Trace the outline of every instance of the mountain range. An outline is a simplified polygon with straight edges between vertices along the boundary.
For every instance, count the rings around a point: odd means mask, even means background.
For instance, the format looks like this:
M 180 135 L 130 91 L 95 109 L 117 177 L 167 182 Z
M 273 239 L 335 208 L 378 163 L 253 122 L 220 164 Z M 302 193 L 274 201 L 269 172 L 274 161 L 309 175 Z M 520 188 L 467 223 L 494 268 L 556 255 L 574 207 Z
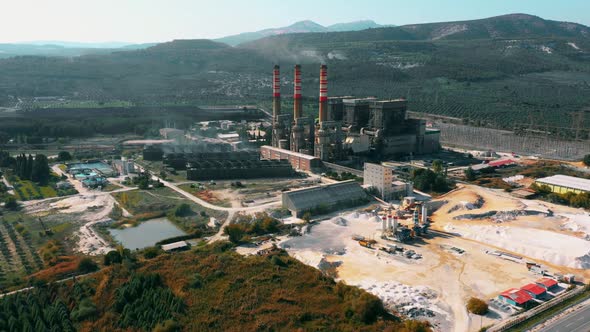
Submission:
M 323 32 L 358 31 L 374 28 L 386 27 L 385 25 L 381 25 L 371 20 L 363 20 L 336 24 L 328 26 L 324 26 L 309 20 L 304 20 L 285 27 L 266 29 L 254 32 L 247 32 L 215 39 L 217 41 L 222 42 L 232 46 L 266 37 L 285 34 L 300 33 Z
M 547 20 L 532 15 L 511 14 L 487 19 L 374 28 L 357 31 L 292 33 L 273 35 L 240 44 L 234 47 L 222 42 L 209 40 L 177 40 L 137 50 L 118 50 L 70 58 L 46 57 L 17 57 L 0 60 L 0 104 L 10 104 L 10 96 L 71 96 L 95 100 L 128 100 L 138 104 L 146 103 L 159 104 L 181 101 L 190 103 L 269 102 L 270 74 L 273 63 L 283 67 L 283 88 L 290 93 L 291 66 L 297 62 L 303 65 L 303 94 L 309 104 L 308 111 L 314 113 L 319 63 L 327 63 L 329 67 L 329 95 L 375 96 L 384 98 L 407 97 L 411 110 L 463 119 L 470 123 L 510 129 L 516 123 L 529 123 L 530 113 L 539 111 L 540 121 L 551 125 L 571 126 L 569 113 L 590 105 L 590 28 L 580 24 Z

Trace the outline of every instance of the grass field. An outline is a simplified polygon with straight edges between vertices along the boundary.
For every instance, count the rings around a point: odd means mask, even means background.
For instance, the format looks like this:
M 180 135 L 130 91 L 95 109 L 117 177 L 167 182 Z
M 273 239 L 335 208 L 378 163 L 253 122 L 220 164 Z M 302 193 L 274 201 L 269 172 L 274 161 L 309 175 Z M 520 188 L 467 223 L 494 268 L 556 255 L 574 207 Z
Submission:
M 119 204 L 133 215 L 138 216 L 154 213 L 163 213 L 173 222 L 179 227 L 188 233 L 194 232 L 196 230 L 207 232 L 212 231 L 206 227 L 210 217 L 224 220 L 227 216 L 227 212 L 211 210 L 203 207 L 181 196 L 170 189 L 164 187 L 150 190 L 135 190 L 111 194 Z M 191 214 L 184 216 L 176 216 L 174 212 L 180 204 L 188 204 L 191 210 Z
M 16 181 L 11 181 L 12 186 L 14 187 L 15 195 L 18 200 L 24 201 L 36 199 L 41 199 L 46 198 L 57 197 L 58 195 L 57 191 L 50 185 L 40 186 L 31 181 L 27 180 L 23 180 L 16 178 Z

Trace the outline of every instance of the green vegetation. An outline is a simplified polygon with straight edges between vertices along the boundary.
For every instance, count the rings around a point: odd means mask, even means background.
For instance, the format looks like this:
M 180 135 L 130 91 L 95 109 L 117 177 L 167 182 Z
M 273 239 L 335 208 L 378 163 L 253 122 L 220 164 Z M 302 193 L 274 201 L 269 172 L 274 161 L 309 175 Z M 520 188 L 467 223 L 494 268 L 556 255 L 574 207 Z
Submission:
M 487 314 L 488 310 L 488 306 L 486 302 L 482 300 L 477 298 L 471 297 L 468 301 L 467 306 L 467 310 L 472 313 L 478 315 L 483 315 Z
M 69 161 L 72 160 L 72 155 L 67 151 L 60 151 L 58 154 L 57 160 L 61 162 Z
M 414 183 L 414 187 L 422 191 L 440 193 L 444 193 L 450 190 L 453 186 L 447 178 L 443 172 L 442 167 L 437 167 L 438 172 L 428 169 L 417 168 L 412 171 L 411 175 L 411 179 Z
M 325 176 L 331 179 L 339 181 L 353 180 L 361 182 L 363 181 L 363 179 L 349 172 L 343 172 L 339 173 L 331 170 L 328 170 L 325 174 Z
M 566 205 L 578 208 L 590 209 L 590 193 L 581 193 L 577 194 L 572 192 L 562 193 L 564 194 L 557 193 L 553 193 L 550 188 L 546 185 L 539 185 L 535 183 L 531 185 L 531 189 L 535 190 L 539 197 L 553 203 L 559 204 Z
M 244 257 L 232 251 L 230 243 L 219 243 L 183 253 L 163 254 L 149 260 L 140 260 L 132 264 L 123 263 L 115 268 L 109 267 L 90 276 L 62 283 L 44 285 L 38 282 L 38 288 L 0 299 L 0 306 L 4 308 L 0 313 L 0 329 L 11 331 L 125 331 L 129 330 L 156 331 L 205 331 L 209 330 L 230 331 L 272 330 L 373 331 L 398 331 L 407 332 L 430 331 L 427 323 L 408 321 L 403 322 L 386 312 L 378 298 L 360 289 L 335 282 L 318 271 L 295 260 L 282 251 L 276 250 L 265 256 Z
M 12 210 L 16 210 L 18 207 L 18 203 L 15 197 L 13 196 L 7 196 L 4 201 L 5 205 L 3 206 L 7 209 Z
M 585 155 L 583 159 L 583 161 L 584 165 L 589 166 L 590 166 L 590 154 L 586 155 Z
M 259 236 L 267 234 L 280 232 L 284 227 L 282 223 L 276 219 L 270 216 L 265 212 L 257 213 L 253 216 L 249 215 L 240 215 L 229 225 L 224 228 L 224 233 L 229 236 L 230 241 L 234 243 L 248 242 L 251 236 Z

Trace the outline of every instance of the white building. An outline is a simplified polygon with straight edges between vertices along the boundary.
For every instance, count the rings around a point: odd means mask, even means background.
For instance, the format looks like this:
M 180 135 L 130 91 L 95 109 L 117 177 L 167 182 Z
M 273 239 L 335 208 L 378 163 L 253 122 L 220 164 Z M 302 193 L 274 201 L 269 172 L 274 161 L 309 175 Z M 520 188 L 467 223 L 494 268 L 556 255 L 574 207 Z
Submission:
M 381 198 L 385 200 L 389 200 L 393 198 L 393 188 L 392 184 L 393 180 L 393 172 L 391 168 L 387 167 L 378 164 L 368 163 L 364 163 L 364 172 L 363 177 L 365 186 L 371 186 L 377 189 Z

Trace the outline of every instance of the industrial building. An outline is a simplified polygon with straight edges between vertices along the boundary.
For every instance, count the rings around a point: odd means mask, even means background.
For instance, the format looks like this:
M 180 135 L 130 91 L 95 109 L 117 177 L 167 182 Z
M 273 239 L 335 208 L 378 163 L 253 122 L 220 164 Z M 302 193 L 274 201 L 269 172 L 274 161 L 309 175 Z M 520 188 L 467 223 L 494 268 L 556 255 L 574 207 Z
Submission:
M 276 65 L 273 71 L 273 93 L 272 146 L 274 147 L 314 156 L 323 161 L 334 161 L 345 160 L 351 156 L 372 153 L 379 155 L 396 155 L 430 153 L 440 149 L 440 131 L 426 128 L 425 120 L 407 118 L 407 103 L 406 99 L 378 100 L 374 98 L 362 98 L 346 97 L 328 98 L 328 73 L 326 65 L 321 65 L 319 83 L 319 121 L 315 125 L 313 117 L 305 117 L 302 112 L 301 95 L 301 67 L 296 64 L 294 72 L 294 107 L 292 115 L 281 113 L 280 68 Z
M 255 161 L 260 160 L 258 153 L 255 151 L 237 151 L 233 152 L 209 152 L 187 153 L 169 153 L 164 156 L 163 161 L 164 165 L 165 165 L 176 170 L 186 170 L 188 162 L 214 161 L 237 160 L 248 160 Z
M 378 164 L 368 163 L 364 163 L 363 185 L 370 186 L 374 188 L 378 191 L 381 198 L 385 200 L 392 200 L 392 192 L 393 188 L 392 184 L 393 180 L 393 174 L 392 169 Z
M 520 288 L 529 294 L 532 298 L 537 299 L 543 298 L 546 294 L 546 289 L 534 283 L 530 283 Z
M 552 291 L 556 289 L 558 287 L 558 283 L 556 280 L 549 278 L 544 277 L 535 281 L 535 285 L 536 284 L 541 287 L 548 291 Z
M 288 160 L 294 169 L 305 171 L 313 171 L 322 168 L 322 163 L 320 159 L 309 155 L 284 149 L 274 147 L 270 146 L 262 146 L 260 149 L 260 154 L 262 159 L 275 160 Z
M 590 180 L 581 178 L 563 175 L 556 175 L 552 176 L 538 179 L 534 182 L 538 185 L 545 185 L 550 188 L 552 192 L 562 194 L 570 192 L 578 194 L 585 193 L 590 193 Z
M 286 160 L 261 160 L 239 159 L 231 160 L 227 160 L 211 160 L 191 161 L 187 163 L 187 180 L 195 181 L 210 180 L 241 179 L 281 177 L 289 177 L 294 175 L 295 173 L 290 163 Z
M 524 290 L 512 288 L 501 293 L 498 298 L 503 301 L 514 306 L 523 307 L 532 300 L 532 296 L 530 295 Z
M 128 159 L 125 157 L 123 157 L 119 160 L 113 160 L 112 163 L 113 168 L 121 175 L 127 175 L 135 173 L 135 164 L 133 159 Z
M 314 214 L 323 214 L 337 209 L 357 206 L 366 203 L 368 199 L 367 195 L 361 186 L 353 180 L 350 180 L 332 184 L 328 184 L 286 192 L 282 193 L 282 201 L 283 207 L 289 210 L 296 217 L 301 217 L 307 212 Z
M 393 170 L 389 167 L 378 164 L 368 163 L 364 163 L 363 181 L 363 185 L 375 188 L 379 193 L 380 198 L 387 201 L 394 199 L 400 199 L 407 196 L 411 196 L 413 189 L 412 184 L 398 180 L 394 180 Z

